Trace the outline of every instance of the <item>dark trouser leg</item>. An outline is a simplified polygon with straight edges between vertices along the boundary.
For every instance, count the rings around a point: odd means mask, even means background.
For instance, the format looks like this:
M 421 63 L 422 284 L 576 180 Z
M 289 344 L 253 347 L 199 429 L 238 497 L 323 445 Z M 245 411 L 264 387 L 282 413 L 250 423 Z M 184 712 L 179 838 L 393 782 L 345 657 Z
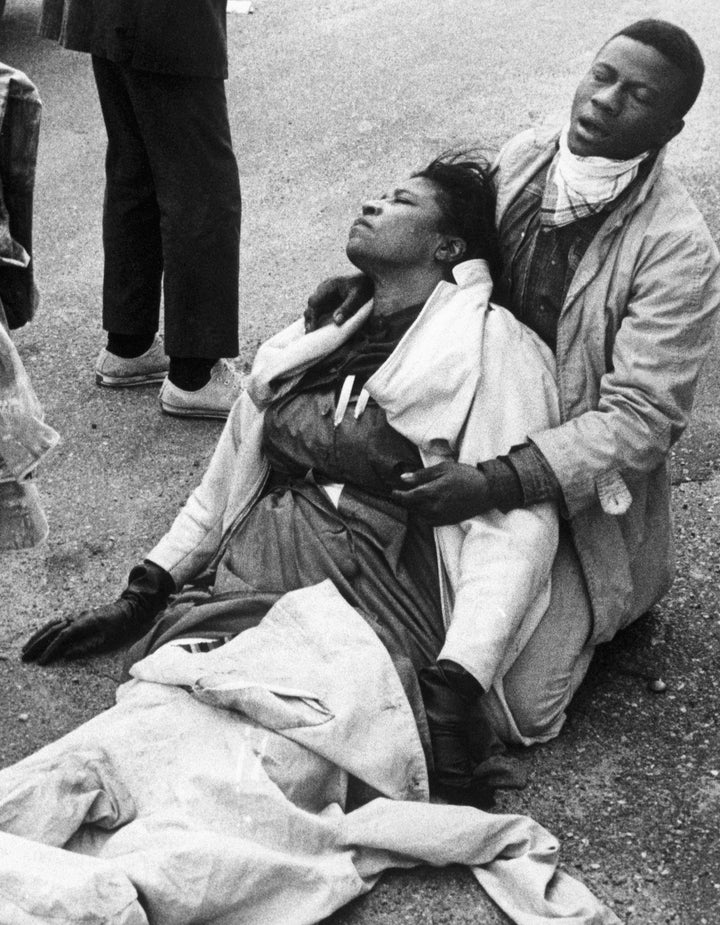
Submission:
M 106 159 L 106 185 L 103 216 L 104 275 L 103 286 L 103 326 L 108 331 L 124 335 L 150 336 L 158 327 L 163 264 L 160 231 L 160 212 L 157 203 L 153 176 L 142 136 L 127 89 L 124 68 L 101 58 L 93 57 L 93 69 L 108 139 Z
M 237 167 L 231 143 L 224 82 L 218 79 L 159 75 L 126 68 L 125 75 L 129 95 L 151 167 L 159 209 L 164 269 L 165 337 L 167 354 L 172 357 L 234 357 L 238 352 L 238 301 L 239 245 L 241 201 Z

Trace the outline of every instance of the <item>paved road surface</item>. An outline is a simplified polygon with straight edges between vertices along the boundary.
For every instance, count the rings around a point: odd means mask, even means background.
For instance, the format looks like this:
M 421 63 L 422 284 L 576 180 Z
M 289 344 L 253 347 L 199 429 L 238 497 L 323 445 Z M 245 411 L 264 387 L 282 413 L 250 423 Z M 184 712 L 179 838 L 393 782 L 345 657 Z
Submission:
M 347 228 L 361 202 L 450 144 L 481 144 L 491 152 L 513 132 L 568 108 L 571 92 L 601 40 L 626 23 L 647 15 L 663 16 L 686 26 L 699 40 L 709 67 L 705 89 L 671 155 L 717 236 L 720 232 L 720 183 L 717 176 L 720 20 L 715 0 L 580 3 L 558 0 L 257 0 L 254 16 L 231 16 L 229 101 L 244 195 L 241 297 L 243 358 L 248 361 L 258 341 L 299 312 L 317 279 L 346 267 L 343 248 Z M 26 70 L 41 90 L 45 105 L 37 192 L 36 261 L 44 302 L 36 322 L 18 333 L 17 342 L 52 422 L 65 440 L 43 471 L 41 484 L 53 530 L 46 547 L 5 557 L 0 583 L 0 765 L 15 760 L 110 703 L 120 659 L 106 657 L 42 670 L 17 662 L 18 646 L 30 628 L 55 613 L 109 600 L 119 590 L 129 567 L 163 531 L 204 468 L 220 428 L 210 423 L 184 423 L 160 416 L 154 389 L 118 394 L 96 389 L 91 366 L 102 343 L 99 315 L 101 279 L 100 230 L 103 135 L 88 59 L 34 38 L 40 0 L 9 0 L 0 29 L 0 59 Z M 671 595 L 641 628 L 601 654 L 558 741 L 526 755 L 533 772 L 527 791 L 502 797 L 500 808 L 529 812 L 561 837 L 564 866 L 583 878 L 630 923 L 716 925 L 720 900 L 720 851 L 712 818 L 720 808 L 720 760 L 718 740 L 720 617 L 716 582 L 720 428 L 716 404 L 720 387 L 715 354 L 707 367 L 694 424 L 675 455 L 679 576 Z M 468 875 L 461 870 L 390 875 L 372 895 L 336 917 L 336 923 L 499 923 L 505 919 L 482 898 Z M 617 669 L 651 659 L 670 684 L 666 695 L 651 695 L 640 680 Z

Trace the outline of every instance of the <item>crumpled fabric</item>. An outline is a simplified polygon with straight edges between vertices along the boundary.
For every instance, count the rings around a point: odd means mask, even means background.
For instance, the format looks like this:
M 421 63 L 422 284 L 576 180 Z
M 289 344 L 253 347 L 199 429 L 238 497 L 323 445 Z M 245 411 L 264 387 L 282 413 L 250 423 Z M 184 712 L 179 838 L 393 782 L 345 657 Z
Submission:
M 27 548 L 43 541 L 47 537 L 48 527 L 36 487 L 29 479 L 41 459 L 59 442 L 59 434 L 42 420 L 42 410 L 15 346 L 2 322 L 3 316 L 0 306 L 0 550 Z
M 107 925 L 141 924 L 139 902 L 128 903 L 128 883 L 137 892 L 150 925 L 262 923 L 266 925 L 311 925 L 371 888 L 383 870 L 395 866 L 469 864 L 484 889 L 517 925 L 616 925 L 620 921 L 578 881 L 557 870 L 558 842 L 528 817 L 489 814 L 473 809 L 428 803 L 425 765 L 412 714 L 388 654 L 362 619 L 327 582 L 283 596 L 261 624 L 208 653 L 189 653 L 171 644 L 134 666 L 135 678 L 119 689 L 117 705 L 31 757 L 0 772 L 0 842 L 0 918 L 4 925 L 34 925 L 41 922 L 95 922 L 99 904 L 104 903 Z M 34 895 L 48 897 L 48 882 L 35 865 L 24 879 L 13 847 L 20 842 L 41 851 L 49 866 L 56 905 L 51 919 L 32 904 Z M 105 894 L 98 896 L 98 864 L 107 873 Z M 67 891 L 55 874 L 65 864 L 69 873 Z M 77 884 L 84 876 L 88 883 L 88 910 Z
M 27 478 L 34 470 L 44 455 L 58 443 L 60 437 L 55 430 L 43 421 L 43 412 L 25 368 L 9 333 L 0 322 L 0 481 L 11 479 L 19 482 Z
M 79 856 L 23 838 L 0 832 L 0 868 L 2 875 L 0 886 L 0 921 L 9 925 L 131 925 L 148 925 L 148 920 L 138 900 L 136 891 L 126 876 L 112 865 L 95 858 Z

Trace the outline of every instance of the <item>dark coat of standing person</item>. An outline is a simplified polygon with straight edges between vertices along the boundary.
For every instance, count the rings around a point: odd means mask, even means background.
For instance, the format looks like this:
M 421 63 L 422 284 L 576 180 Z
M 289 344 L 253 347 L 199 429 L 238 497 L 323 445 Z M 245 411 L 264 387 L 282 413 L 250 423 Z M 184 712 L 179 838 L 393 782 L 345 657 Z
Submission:
M 96 362 L 96 382 L 107 387 L 139 386 L 164 380 L 159 399 L 164 412 L 185 417 L 225 418 L 240 389 L 241 379 L 227 359 L 238 354 L 238 292 L 241 203 L 238 170 L 232 147 L 224 82 L 227 76 L 226 0 L 44 0 L 40 32 L 69 49 L 89 53 L 108 137 L 103 222 L 104 271 L 103 290 L 103 323 L 108 339 Z M 162 292 L 165 343 L 157 336 Z
M 0 62 L 0 323 L 5 323 L 10 330 L 20 328 L 31 320 L 39 303 L 39 297 L 34 278 L 34 264 L 32 253 L 33 202 L 42 105 L 37 89 L 25 74 L 9 65 Z
M 644 613 L 668 591 L 674 574 L 670 502 L 669 453 L 688 423 L 699 373 L 709 350 L 720 301 L 719 254 L 704 221 L 681 182 L 664 164 L 666 144 L 679 133 L 703 83 L 704 63 L 695 42 L 681 27 L 652 18 L 631 24 L 604 43 L 578 87 L 564 131 L 525 131 L 505 145 L 496 162 L 497 221 L 503 269 L 497 288 L 503 302 L 553 349 L 557 364 L 561 425 L 528 435 L 526 441 L 502 458 L 477 461 L 477 467 L 450 461 L 403 476 L 406 487 L 393 498 L 436 524 L 454 523 L 493 509 L 503 512 L 555 499 L 563 515 L 550 604 L 536 631 L 504 679 L 504 711 L 485 696 L 486 708 L 503 737 L 518 742 L 547 741 L 560 731 L 569 702 L 586 673 L 596 647 Z M 308 303 L 308 325 L 345 297 L 333 316 L 339 324 L 368 294 L 356 277 L 324 283 Z M 462 658 L 450 624 L 443 655 L 473 677 L 474 666 Z

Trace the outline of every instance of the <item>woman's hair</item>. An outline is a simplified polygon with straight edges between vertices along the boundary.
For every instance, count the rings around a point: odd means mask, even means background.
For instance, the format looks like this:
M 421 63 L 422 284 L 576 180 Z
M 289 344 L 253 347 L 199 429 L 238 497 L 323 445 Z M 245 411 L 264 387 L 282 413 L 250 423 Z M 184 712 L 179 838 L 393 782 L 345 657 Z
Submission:
M 494 279 L 499 270 L 499 250 L 495 225 L 495 194 L 490 166 L 485 158 L 474 150 L 446 152 L 437 157 L 425 168 L 412 175 L 417 178 L 426 178 L 434 184 L 437 190 L 437 199 L 442 215 L 441 233 L 456 235 L 466 242 L 466 250 L 461 260 L 480 258 L 487 260 Z

